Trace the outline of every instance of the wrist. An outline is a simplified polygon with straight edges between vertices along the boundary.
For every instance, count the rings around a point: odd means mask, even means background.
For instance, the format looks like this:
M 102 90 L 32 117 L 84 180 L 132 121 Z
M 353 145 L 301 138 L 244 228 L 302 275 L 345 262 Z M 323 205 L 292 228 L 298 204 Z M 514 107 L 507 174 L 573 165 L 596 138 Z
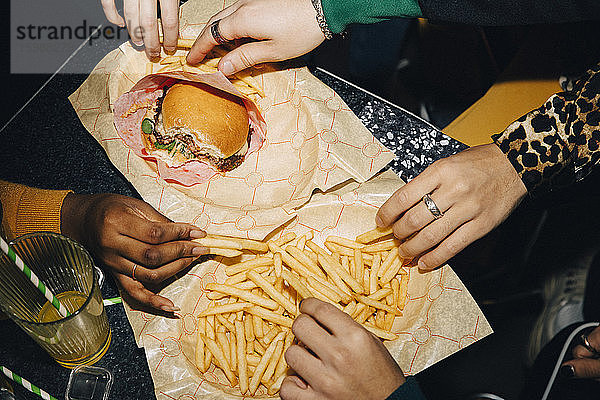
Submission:
M 498 143 L 494 142 L 494 143 L 489 144 L 491 150 L 497 154 L 497 157 L 503 161 L 505 165 L 507 170 L 512 171 L 516 187 L 518 192 L 520 193 L 521 197 L 525 196 L 528 192 L 528 188 L 522 178 L 521 174 L 519 172 L 521 167 L 517 164 L 516 166 L 511 160 Z
M 61 233 L 66 236 L 84 245 L 85 245 L 83 232 L 85 231 L 85 221 L 91 203 L 94 197 L 93 195 L 89 195 L 69 193 L 63 201 L 61 212 Z
M 316 14 L 315 17 L 318 25 L 323 35 L 326 40 L 330 40 L 333 38 L 333 34 L 329 27 L 329 26 L 325 17 L 322 5 L 322 0 L 311 0 L 314 9 Z
M 382 394 L 383 394 L 382 398 L 387 399 L 394 398 L 393 395 L 396 391 L 406 383 L 406 379 L 399 368 L 396 374 L 394 374 L 393 378 L 387 380 L 386 385 L 382 385 L 382 390 L 383 388 Z

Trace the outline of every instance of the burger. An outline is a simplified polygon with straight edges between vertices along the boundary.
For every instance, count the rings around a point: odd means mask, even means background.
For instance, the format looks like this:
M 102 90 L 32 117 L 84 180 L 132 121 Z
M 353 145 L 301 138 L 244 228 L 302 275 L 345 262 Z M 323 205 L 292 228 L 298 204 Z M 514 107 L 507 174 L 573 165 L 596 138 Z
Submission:
M 141 126 L 142 136 L 147 152 L 163 160 L 171 167 L 177 167 L 189 161 L 194 160 L 206 162 L 221 172 L 231 171 L 242 163 L 249 147 L 250 127 L 247 109 L 241 99 L 224 91 L 202 83 L 186 82 L 163 88 L 163 93 L 154 105 L 148 108 Z

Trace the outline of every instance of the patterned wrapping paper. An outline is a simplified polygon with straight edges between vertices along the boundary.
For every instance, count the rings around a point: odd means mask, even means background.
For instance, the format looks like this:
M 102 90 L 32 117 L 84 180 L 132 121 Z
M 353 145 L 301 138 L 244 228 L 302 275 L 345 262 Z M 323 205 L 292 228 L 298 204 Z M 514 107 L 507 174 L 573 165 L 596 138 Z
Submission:
M 298 233 L 314 228 L 317 232 L 316 241 L 320 243 L 330 234 L 350 237 L 372 228 L 375 209 L 403 183 L 389 171 L 371 181 L 365 182 L 392 160 L 393 154 L 376 140 L 335 92 L 317 79 L 305 68 L 278 70 L 266 66 L 253 74 L 264 87 L 267 96 L 257 102 L 267 125 L 266 141 L 258 152 L 250 155 L 242 165 L 230 173 L 217 175 L 208 182 L 187 188 L 165 182 L 150 165 L 133 154 L 116 133 L 113 123 L 112 105 L 119 96 L 128 91 L 145 75 L 146 56 L 125 43 L 103 59 L 84 83 L 69 99 L 84 126 L 103 147 L 114 164 L 134 186 L 146 201 L 173 220 L 191 222 L 210 232 L 261 239 L 279 227 L 278 235 L 291 230 Z M 189 273 L 174 281 L 161 292 L 182 308 L 179 319 L 171 319 L 125 308 L 139 346 L 145 348 L 158 399 L 238 398 L 213 369 L 202 377 L 187 360 L 195 335 L 195 317 L 206 305 L 205 283 L 224 279 L 222 258 L 193 266 Z M 491 333 L 489 324 L 456 275 L 448 266 L 426 276 L 410 270 L 409 299 L 404 316 L 396 321 L 394 329 L 401 337 L 388 346 L 406 373 L 413 374 Z M 221 2 L 190 0 L 181 9 L 182 37 L 195 37 L 213 13 L 228 5 Z M 313 194 L 315 187 L 325 193 Z
M 255 238 L 262 238 L 295 215 L 295 209 L 308 201 L 315 187 L 324 191 L 349 179 L 364 182 L 393 159 L 393 154 L 376 140 L 335 92 L 320 82 L 305 68 L 278 71 L 268 67 L 255 71 L 255 77 L 263 86 L 267 97 L 256 101 L 267 124 L 266 138 L 259 151 L 248 155 L 243 164 L 231 172 L 216 175 L 207 182 L 188 187 L 167 183 L 159 175 L 154 167 L 135 155 L 119 136 L 114 128 L 112 106 L 117 99 L 145 75 L 146 56 L 125 44 L 104 58 L 78 90 L 69 97 L 83 124 L 105 149 L 112 162 L 134 186 L 146 201 L 173 220 L 191 222 L 210 232 Z
M 409 269 L 409 282 L 406 305 L 403 316 L 396 318 L 392 331 L 399 334 L 399 338 L 391 342 L 386 342 L 386 346 L 407 375 L 414 374 L 492 333 L 492 329 L 465 287 L 448 265 L 431 273 L 420 274 L 415 267 Z M 223 374 L 212 366 L 204 376 L 193 366 L 194 348 L 196 341 L 196 316 L 208 306 L 206 283 L 225 280 L 224 266 L 231 264 L 232 260 L 216 259 L 196 266 L 180 280 L 181 284 L 168 286 L 162 293 L 183 308 L 175 320 L 142 313 L 145 324 L 139 334 L 144 346 L 155 385 L 155 392 L 158 400 L 177 399 L 238 399 L 243 397 L 235 393 L 237 389 L 231 388 Z M 363 184 L 351 183 L 333 192 L 315 194 L 309 203 L 299 210 L 298 217 L 283 229 L 279 229 L 275 238 L 288 232 L 301 234 L 309 230 L 314 230 L 316 243 L 321 244 L 330 235 L 352 237 L 374 227 L 374 215 L 378 207 L 402 183 L 393 172 L 388 171 Z M 260 388 L 255 397 L 269 398 Z

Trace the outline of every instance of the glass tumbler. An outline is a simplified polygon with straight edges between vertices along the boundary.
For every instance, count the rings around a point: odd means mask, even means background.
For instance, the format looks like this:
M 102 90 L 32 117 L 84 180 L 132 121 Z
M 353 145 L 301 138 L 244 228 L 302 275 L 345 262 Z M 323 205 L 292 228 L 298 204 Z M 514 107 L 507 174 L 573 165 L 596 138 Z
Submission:
M 92 258 L 82 246 L 70 239 L 55 233 L 40 232 L 22 236 L 11 242 L 11 246 L 38 277 L 70 312 L 70 316 L 62 318 L 56 310 L 30 281 L 25 274 L 18 269 L 6 255 L 0 255 L 0 306 L 5 313 L 60 364 L 65 367 L 70 368 L 85 364 L 92 364 L 97 361 L 106 353 L 111 341 L 111 331 L 107 320 Z

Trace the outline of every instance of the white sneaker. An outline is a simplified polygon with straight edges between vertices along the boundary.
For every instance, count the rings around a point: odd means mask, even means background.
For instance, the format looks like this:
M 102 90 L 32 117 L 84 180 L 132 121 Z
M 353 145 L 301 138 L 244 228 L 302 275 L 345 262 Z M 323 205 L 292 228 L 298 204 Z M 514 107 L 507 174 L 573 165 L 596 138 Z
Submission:
M 545 305 L 532 330 L 527 351 L 527 364 L 531 366 L 541 349 L 558 333 L 564 328 L 571 324 L 583 321 L 583 305 L 587 275 L 589 266 L 577 266 L 557 272 L 544 281 L 543 295 Z

